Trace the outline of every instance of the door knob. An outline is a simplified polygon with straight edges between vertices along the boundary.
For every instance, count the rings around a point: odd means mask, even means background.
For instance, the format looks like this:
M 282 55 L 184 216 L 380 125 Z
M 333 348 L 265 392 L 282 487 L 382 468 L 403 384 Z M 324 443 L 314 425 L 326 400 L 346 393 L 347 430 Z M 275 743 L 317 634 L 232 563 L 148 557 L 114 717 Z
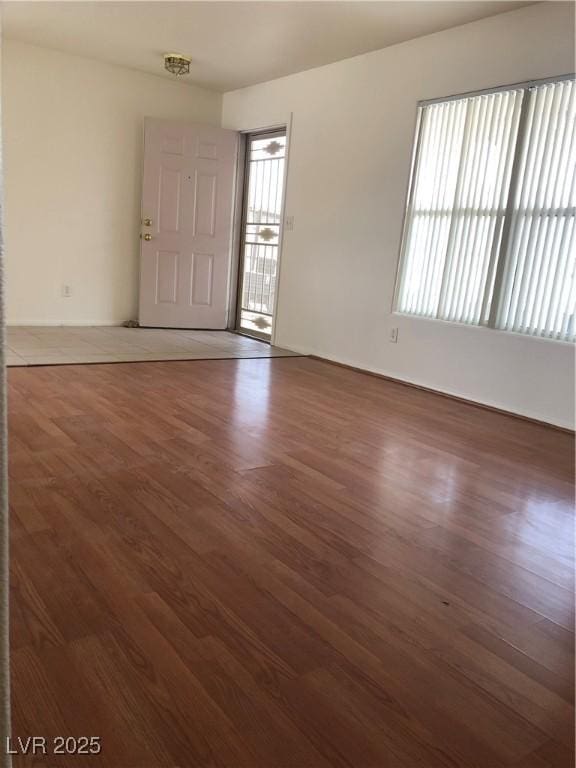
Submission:
M 144 234 L 143 233 L 140 237 L 146 241 L 148 241 L 152 240 L 152 235 L 148 233 Z

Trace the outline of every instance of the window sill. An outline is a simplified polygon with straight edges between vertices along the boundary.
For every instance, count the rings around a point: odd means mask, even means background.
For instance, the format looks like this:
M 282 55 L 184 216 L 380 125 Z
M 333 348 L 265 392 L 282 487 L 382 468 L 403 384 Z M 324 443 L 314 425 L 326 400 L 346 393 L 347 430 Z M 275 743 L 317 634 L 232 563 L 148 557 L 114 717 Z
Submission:
M 395 310 L 393 310 L 390 316 L 405 319 L 410 321 L 423 322 L 456 329 L 464 329 L 482 333 L 496 334 L 501 337 L 506 337 L 526 340 L 533 342 L 562 345 L 568 347 L 575 347 L 575 342 L 568 340 L 556 339 L 535 335 L 489 327 L 484 325 L 480 325 L 470 324 L 406 313 Z

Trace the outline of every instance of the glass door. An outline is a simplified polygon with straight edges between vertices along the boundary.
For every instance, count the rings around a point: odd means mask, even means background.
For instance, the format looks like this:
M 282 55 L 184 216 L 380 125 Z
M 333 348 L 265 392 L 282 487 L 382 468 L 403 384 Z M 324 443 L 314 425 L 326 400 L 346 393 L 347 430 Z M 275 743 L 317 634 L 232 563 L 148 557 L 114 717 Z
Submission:
M 269 341 L 271 336 L 276 288 L 280 231 L 281 226 L 283 183 L 285 166 L 286 130 L 281 130 L 247 135 L 245 170 L 244 203 L 239 275 L 237 330 Z

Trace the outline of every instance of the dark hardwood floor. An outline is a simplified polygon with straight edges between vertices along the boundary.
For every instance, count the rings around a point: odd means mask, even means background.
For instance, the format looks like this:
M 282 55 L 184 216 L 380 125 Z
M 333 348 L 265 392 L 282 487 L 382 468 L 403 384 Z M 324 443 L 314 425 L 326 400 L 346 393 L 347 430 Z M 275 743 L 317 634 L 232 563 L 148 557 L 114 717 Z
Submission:
M 103 750 L 99 756 L 16 758 L 15 765 L 133 768 L 224 766 L 228 768 L 567 768 L 573 765 L 573 440 L 568 434 L 309 359 L 295 358 L 52 367 L 9 370 L 10 394 L 13 736 L 100 736 Z

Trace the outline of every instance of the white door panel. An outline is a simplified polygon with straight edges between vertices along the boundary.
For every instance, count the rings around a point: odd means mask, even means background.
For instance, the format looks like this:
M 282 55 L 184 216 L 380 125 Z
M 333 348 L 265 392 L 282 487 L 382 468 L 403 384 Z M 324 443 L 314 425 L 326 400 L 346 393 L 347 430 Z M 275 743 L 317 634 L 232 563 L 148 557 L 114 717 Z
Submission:
M 150 238 L 141 240 L 141 265 L 139 322 L 142 326 L 225 329 L 227 324 L 232 233 L 233 200 L 238 136 L 235 132 L 215 127 L 146 118 L 142 210 L 142 235 Z

